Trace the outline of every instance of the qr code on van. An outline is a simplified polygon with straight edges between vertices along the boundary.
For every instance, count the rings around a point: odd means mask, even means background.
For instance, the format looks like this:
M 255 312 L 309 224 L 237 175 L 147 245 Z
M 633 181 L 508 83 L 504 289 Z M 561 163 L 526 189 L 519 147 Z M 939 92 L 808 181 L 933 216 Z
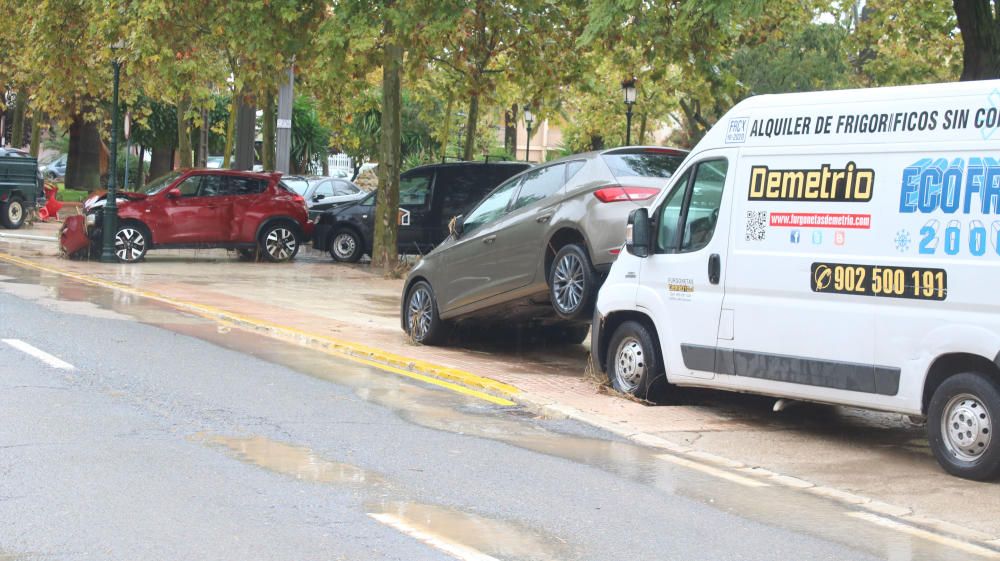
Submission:
M 766 237 L 768 222 L 768 211 L 747 211 L 746 232 L 746 241 L 764 241 Z

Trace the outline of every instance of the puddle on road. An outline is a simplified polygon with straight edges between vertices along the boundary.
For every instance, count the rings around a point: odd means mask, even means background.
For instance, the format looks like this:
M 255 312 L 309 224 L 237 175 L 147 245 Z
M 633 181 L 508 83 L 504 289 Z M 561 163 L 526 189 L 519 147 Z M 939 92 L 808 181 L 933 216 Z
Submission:
M 493 519 L 442 507 L 422 504 L 402 502 L 369 505 L 368 509 L 372 518 L 428 543 L 459 544 L 496 559 L 516 561 L 562 561 L 575 557 L 566 543 L 558 538 L 541 533 L 517 523 Z
M 384 485 L 384 479 L 380 476 L 350 464 L 327 460 L 317 455 L 309 448 L 291 445 L 259 436 L 241 438 L 217 436 L 195 435 L 193 439 L 224 448 L 233 457 L 241 461 L 255 465 L 273 472 L 293 477 L 299 480 L 322 483 L 357 486 Z

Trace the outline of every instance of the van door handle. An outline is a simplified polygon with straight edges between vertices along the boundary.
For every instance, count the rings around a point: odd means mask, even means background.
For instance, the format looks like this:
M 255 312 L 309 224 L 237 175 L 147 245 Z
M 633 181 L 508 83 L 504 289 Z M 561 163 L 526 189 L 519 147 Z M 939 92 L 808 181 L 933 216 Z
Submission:
M 719 254 L 713 254 L 709 256 L 708 267 L 708 273 L 710 284 L 719 284 L 721 275 L 721 259 Z
M 543 215 L 536 218 L 536 222 L 541 223 L 546 223 L 551 219 L 552 215 L 552 213 L 548 213 L 548 214 Z
M 483 243 L 488 244 L 492 244 L 496 239 L 496 235 L 492 235 L 483 239 Z

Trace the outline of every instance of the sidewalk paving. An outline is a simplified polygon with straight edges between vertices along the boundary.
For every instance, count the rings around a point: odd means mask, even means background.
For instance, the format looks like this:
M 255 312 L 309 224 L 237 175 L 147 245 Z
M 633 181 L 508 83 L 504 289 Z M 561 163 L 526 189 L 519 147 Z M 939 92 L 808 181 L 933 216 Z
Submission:
M 0 230 L 0 251 L 49 267 L 85 275 L 252 318 L 468 372 L 518 387 L 522 399 L 549 414 L 566 412 L 642 442 L 656 443 L 734 468 L 758 472 L 769 471 L 807 481 L 817 494 L 838 495 L 841 502 L 854 503 L 868 499 L 842 496 L 846 492 L 889 503 L 878 508 L 891 515 L 965 539 L 982 542 L 1000 538 L 1000 485 L 968 482 L 944 474 L 931 456 L 923 428 L 915 426 L 902 416 L 809 404 L 796 405 L 781 413 L 770 412 L 774 399 L 707 391 L 682 391 L 679 405 L 649 406 L 608 394 L 595 379 L 587 376 L 588 348 L 584 345 L 549 346 L 490 340 L 460 348 L 436 348 L 411 344 L 401 331 L 398 317 L 402 280 L 386 280 L 363 265 L 334 264 L 327 255 L 307 249 L 291 264 L 247 263 L 222 250 L 153 251 L 140 265 L 114 265 L 60 259 L 55 243 L 5 237 Z M 59 223 L 44 223 L 18 233 L 55 238 Z

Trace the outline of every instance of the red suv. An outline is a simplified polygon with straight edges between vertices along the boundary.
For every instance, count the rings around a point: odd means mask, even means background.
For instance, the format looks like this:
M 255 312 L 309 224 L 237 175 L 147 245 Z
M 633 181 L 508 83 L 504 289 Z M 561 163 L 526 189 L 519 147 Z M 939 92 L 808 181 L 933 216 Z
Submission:
M 292 260 L 301 245 L 308 241 L 312 231 L 304 199 L 280 182 L 281 175 L 222 170 L 191 169 L 175 171 L 156 179 L 138 193 L 119 193 L 117 202 L 119 222 L 115 238 L 115 253 L 120 261 L 129 263 L 141 260 L 149 249 L 172 248 L 222 248 L 238 250 L 244 258 L 262 257 L 273 262 Z M 104 197 L 91 199 L 85 203 L 86 216 L 67 219 L 61 235 L 63 250 L 70 255 L 89 246 L 93 257 L 99 254 L 102 236 Z

